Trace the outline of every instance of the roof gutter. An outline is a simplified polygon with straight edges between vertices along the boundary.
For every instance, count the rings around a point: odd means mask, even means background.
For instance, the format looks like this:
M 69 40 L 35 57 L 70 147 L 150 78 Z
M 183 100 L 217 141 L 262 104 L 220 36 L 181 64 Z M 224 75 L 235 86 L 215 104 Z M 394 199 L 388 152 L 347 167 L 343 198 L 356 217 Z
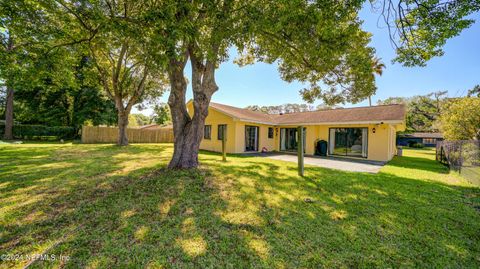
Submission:
M 299 122 L 301 123 L 294 122 L 296 123 L 282 123 L 266 122 L 258 121 L 247 119 L 234 117 L 232 116 L 236 121 L 241 121 L 254 123 L 267 125 L 280 126 L 292 126 L 292 125 L 296 126 L 303 125 L 301 126 L 316 125 L 343 125 L 364 124 L 402 124 L 405 122 L 401 120 L 391 120 L 369 121 L 360 121 L 338 122 L 323 122 L 305 123 Z

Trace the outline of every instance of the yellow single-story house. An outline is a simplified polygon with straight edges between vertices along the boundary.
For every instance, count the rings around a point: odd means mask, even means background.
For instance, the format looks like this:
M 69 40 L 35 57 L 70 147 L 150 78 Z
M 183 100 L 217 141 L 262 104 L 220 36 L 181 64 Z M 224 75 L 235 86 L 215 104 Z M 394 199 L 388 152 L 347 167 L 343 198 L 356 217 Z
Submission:
M 211 102 L 205 124 L 204 135 L 200 148 L 205 150 L 222 152 L 222 129 L 226 127 L 226 152 L 231 153 L 242 153 L 268 151 L 287 152 L 297 151 L 297 132 L 299 125 L 304 127 L 304 148 L 306 156 L 316 154 L 364 159 L 383 162 L 391 160 L 396 153 L 396 132 L 405 130 L 405 107 L 401 105 L 386 105 L 366 107 L 330 109 L 308 112 L 290 113 L 273 115 Z M 193 115 L 193 104 L 191 100 L 186 104 L 190 114 Z

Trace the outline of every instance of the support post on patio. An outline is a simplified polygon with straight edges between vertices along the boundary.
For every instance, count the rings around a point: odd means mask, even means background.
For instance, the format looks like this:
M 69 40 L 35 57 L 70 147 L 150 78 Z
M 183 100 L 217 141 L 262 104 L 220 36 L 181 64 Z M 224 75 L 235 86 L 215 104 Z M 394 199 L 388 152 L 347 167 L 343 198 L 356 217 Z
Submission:
M 297 133 L 298 135 L 298 142 L 297 146 L 298 150 L 298 175 L 302 177 L 304 176 L 304 143 L 303 139 L 304 135 L 304 130 L 303 126 L 299 126 L 298 129 Z
M 222 159 L 225 163 L 227 161 L 226 156 L 226 128 L 224 128 L 226 127 L 222 128 Z

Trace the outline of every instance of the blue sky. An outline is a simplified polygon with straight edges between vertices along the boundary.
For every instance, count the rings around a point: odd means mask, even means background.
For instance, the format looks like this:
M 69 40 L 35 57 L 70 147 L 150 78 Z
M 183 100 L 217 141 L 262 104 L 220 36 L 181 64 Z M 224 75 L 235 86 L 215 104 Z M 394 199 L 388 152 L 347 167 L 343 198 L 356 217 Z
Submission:
M 461 35 L 449 40 L 444 48 L 445 55 L 441 57 L 430 60 L 425 67 L 404 67 L 397 63 L 392 64 L 391 60 L 395 57 L 395 51 L 390 42 L 387 29 L 377 24 L 380 14 L 373 12 L 368 3 L 360 14 L 360 18 L 364 21 L 363 28 L 373 34 L 371 45 L 376 49 L 376 53 L 386 65 L 383 76 L 377 78 L 377 94 L 372 98 L 372 102 L 392 96 L 407 96 L 420 95 L 440 90 L 447 90 L 450 97 L 465 95 L 467 90 L 480 83 L 480 14 L 476 13 L 473 17 L 477 22 L 468 29 L 464 30 Z M 248 105 L 277 105 L 287 103 L 304 103 L 298 92 L 303 86 L 298 83 L 288 83 L 281 80 L 277 70 L 277 66 L 261 63 L 240 68 L 232 62 L 234 56 L 233 54 L 229 62 L 223 63 L 217 71 L 216 78 L 219 89 L 212 97 L 212 101 L 239 107 L 244 107 Z M 344 104 L 345 107 L 369 105 L 367 100 L 357 104 Z M 168 98 L 168 92 L 161 98 L 165 103 Z M 141 112 L 149 115 L 151 110 Z M 187 98 L 192 96 L 190 88 Z

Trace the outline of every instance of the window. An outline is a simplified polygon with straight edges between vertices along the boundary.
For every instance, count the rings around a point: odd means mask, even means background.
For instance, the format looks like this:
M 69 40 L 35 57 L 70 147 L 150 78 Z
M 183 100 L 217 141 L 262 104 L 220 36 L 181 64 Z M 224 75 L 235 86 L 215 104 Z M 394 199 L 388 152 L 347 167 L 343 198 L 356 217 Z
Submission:
M 270 139 L 274 138 L 274 129 L 273 127 L 269 127 L 268 130 L 268 138 Z
M 298 149 L 298 129 L 296 128 L 280 128 L 280 150 L 283 151 L 297 151 Z M 304 151 L 305 153 L 306 143 L 306 129 L 304 126 L 303 135 L 303 143 Z
M 436 144 L 436 139 L 432 138 L 423 138 L 423 144 L 429 144 L 433 145 Z
M 205 125 L 204 128 L 204 139 L 211 139 L 211 125 Z
M 227 125 L 225 124 L 220 124 L 222 125 L 218 125 L 218 131 L 217 136 L 218 140 L 222 140 L 223 138 L 223 133 L 225 129 L 225 133 L 227 133 Z

